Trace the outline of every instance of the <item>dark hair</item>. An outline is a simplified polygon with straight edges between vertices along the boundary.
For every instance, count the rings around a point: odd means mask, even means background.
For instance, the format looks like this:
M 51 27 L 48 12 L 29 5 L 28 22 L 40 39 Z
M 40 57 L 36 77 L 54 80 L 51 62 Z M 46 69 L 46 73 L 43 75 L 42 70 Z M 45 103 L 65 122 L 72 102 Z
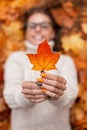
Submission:
M 59 37 L 60 26 L 57 24 L 51 12 L 48 8 L 43 7 L 39 6 L 41 7 L 33 7 L 24 13 L 22 18 L 23 24 L 23 32 L 25 33 L 27 26 L 27 21 L 29 17 L 35 13 L 39 13 L 46 14 L 50 19 L 52 23 L 53 28 L 55 32 L 55 38 L 53 39 L 55 43 L 53 50 L 56 51 L 61 50 L 61 45 Z

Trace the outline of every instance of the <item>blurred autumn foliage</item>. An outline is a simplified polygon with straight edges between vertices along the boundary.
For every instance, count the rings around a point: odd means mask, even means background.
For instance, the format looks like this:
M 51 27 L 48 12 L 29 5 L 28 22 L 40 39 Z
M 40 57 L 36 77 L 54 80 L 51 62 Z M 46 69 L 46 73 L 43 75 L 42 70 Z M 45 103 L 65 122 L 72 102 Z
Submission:
M 9 118 L 10 114 L 10 110 L 5 103 L 2 94 L 4 84 L 3 77 L 4 69 L 3 71 L 3 66 L 9 54 L 17 50 L 24 50 L 25 48 L 24 43 L 24 39 L 22 30 L 22 26 L 21 17 L 23 13 L 31 7 L 33 6 L 37 6 L 38 2 L 38 6 L 42 5 L 49 8 L 53 14 L 53 15 L 57 22 L 61 27 L 60 34 L 61 34 L 61 38 L 62 46 L 64 50 L 64 53 L 70 55 L 74 59 L 78 74 L 78 82 L 79 92 L 76 101 L 71 110 L 71 121 L 72 129 L 75 130 L 87 130 L 87 0 L 54 0 L 56 1 L 50 0 L 4 0 L 0 0 L 0 130 L 10 130 L 10 122 Z

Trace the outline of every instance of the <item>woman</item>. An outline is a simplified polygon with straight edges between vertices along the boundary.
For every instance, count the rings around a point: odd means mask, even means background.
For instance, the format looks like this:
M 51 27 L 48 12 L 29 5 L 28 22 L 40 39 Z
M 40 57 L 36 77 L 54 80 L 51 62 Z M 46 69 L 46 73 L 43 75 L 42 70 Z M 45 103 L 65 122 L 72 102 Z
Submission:
M 18 52 L 11 54 L 11 55 L 7 60 L 5 64 L 5 82 L 4 93 L 4 97 L 7 103 L 12 110 L 11 117 L 11 130 L 70 130 L 69 115 L 69 111 L 77 95 L 78 90 L 77 85 L 77 81 L 76 70 L 74 64 L 72 60 L 69 56 L 61 55 L 60 59 L 56 65 L 57 69 L 59 70 L 52 70 L 47 72 L 45 77 L 43 79 L 42 87 L 43 87 L 47 90 L 43 92 L 40 88 L 36 82 L 36 78 L 40 77 L 40 73 L 31 69 L 31 64 L 28 59 L 25 53 L 36 53 L 37 48 L 40 43 L 46 38 L 47 38 L 49 43 L 51 47 L 55 49 L 55 43 L 58 48 L 57 43 L 57 36 L 59 29 L 59 28 L 55 22 L 51 14 L 48 9 L 44 9 L 41 7 L 31 8 L 28 12 L 26 12 L 23 18 L 24 24 L 25 44 L 27 48 L 26 52 Z M 59 46 L 61 46 L 60 43 Z

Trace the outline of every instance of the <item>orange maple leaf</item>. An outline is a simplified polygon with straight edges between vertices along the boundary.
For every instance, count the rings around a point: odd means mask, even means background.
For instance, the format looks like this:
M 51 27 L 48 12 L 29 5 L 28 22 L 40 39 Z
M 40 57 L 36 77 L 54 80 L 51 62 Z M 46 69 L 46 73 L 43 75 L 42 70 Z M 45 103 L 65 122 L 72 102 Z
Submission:
M 37 53 L 35 54 L 26 54 L 28 57 L 31 63 L 33 64 L 33 68 L 31 69 L 36 70 L 38 70 L 40 71 L 44 70 L 42 71 L 47 70 L 57 69 L 55 65 L 56 63 L 59 59 L 61 52 L 52 52 L 50 46 L 47 41 L 48 40 L 46 40 L 42 42 L 39 46 L 37 50 Z

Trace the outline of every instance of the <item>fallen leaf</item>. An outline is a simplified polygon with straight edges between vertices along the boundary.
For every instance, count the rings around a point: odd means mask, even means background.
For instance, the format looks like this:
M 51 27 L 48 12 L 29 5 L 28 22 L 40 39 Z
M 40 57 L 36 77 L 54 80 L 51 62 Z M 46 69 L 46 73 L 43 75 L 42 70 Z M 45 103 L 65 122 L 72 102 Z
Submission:
M 85 42 L 81 37 L 81 33 L 74 33 L 76 34 L 72 34 L 68 36 L 67 34 L 67 36 L 63 36 L 61 39 L 62 43 L 62 46 L 63 48 L 66 52 L 71 51 L 75 54 L 80 55 L 81 54 L 82 56 L 81 51 L 82 50 L 85 48 Z
M 39 46 L 37 50 L 37 53 L 35 54 L 26 54 L 28 57 L 31 63 L 33 64 L 33 68 L 31 69 L 40 71 L 44 70 L 48 70 L 57 69 L 55 65 L 56 63 L 59 59 L 61 52 L 52 52 L 50 46 L 47 41 L 48 40 L 46 40 L 42 42 Z

